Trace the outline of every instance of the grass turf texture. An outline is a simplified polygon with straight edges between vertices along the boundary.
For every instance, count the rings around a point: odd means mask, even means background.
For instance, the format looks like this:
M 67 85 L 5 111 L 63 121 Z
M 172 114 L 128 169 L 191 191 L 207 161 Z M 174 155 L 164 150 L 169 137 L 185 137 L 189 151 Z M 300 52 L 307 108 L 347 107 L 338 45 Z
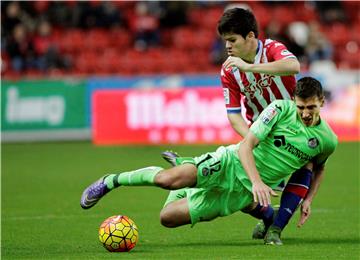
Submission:
M 318 195 L 313 203 L 313 213 L 309 221 L 301 229 L 295 228 L 299 216 L 298 212 L 283 233 L 284 247 L 264 246 L 262 240 L 251 240 L 252 230 L 257 221 L 246 215 L 239 213 L 210 222 L 200 223 L 193 228 L 188 226 L 172 229 L 162 227 L 158 221 L 159 212 L 167 195 L 167 191 L 149 187 L 122 187 L 105 196 L 98 205 L 87 211 L 81 209 L 79 205 L 80 196 L 84 188 L 105 173 L 121 172 L 150 165 L 167 166 L 160 156 L 160 152 L 170 147 L 158 146 L 104 147 L 96 147 L 89 143 L 41 143 L 37 144 L 2 144 L 2 239 L 1 243 L 2 259 L 104 259 L 116 258 L 137 259 L 301 259 L 359 259 L 359 143 L 341 143 L 328 164 L 326 175 Z M 98 240 L 98 227 L 105 218 L 116 214 L 124 214 L 133 219 L 139 228 L 140 239 L 137 246 L 129 253 L 109 253 L 103 248 Z M 215 146 L 176 146 L 171 148 L 184 155 L 193 156 L 205 152 L 214 150 Z

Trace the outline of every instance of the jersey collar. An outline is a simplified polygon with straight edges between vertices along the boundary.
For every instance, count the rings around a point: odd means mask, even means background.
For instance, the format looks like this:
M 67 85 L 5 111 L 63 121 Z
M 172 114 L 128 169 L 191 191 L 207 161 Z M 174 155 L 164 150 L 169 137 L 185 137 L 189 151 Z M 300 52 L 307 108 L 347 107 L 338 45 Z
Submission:
M 254 64 L 256 64 L 260 63 L 260 59 L 262 55 L 263 49 L 263 45 L 262 41 L 258 40 L 258 44 L 257 48 L 256 53 Z

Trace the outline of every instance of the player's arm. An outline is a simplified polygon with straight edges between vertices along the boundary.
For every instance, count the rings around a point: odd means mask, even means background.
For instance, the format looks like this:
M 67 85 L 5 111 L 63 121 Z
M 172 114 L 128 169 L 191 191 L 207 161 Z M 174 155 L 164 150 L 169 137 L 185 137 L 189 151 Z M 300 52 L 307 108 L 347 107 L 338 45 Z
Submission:
M 243 117 L 241 113 L 241 99 L 242 95 L 240 91 L 239 87 L 230 69 L 226 71 L 223 67 L 221 73 L 221 80 L 223 91 L 225 104 L 226 106 L 228 119 L 232 127 L 240 136 L 244 137 L 249 130 L 247 123 Z
M 240 145 L 238 153 L 241 162 L 243 167 L 249 178 L 252 184 L 252 191 L 255 202 L 259 202 L 261 206 L 262 205 L 266 207 L 271 203 L 271 195 L 276 196 L 278 195 L 262 181 L 259 173 L 256 167 L 255 160 L 253 154 L 253 150 L 259 142 L 259 140 L 250 130 Z
M 225 61 L 224 66 L 225 68 L 236 67 L 241 71 L 246 72 L 260 73 L 278 76 L 285 76 L 298 74 L 300 71 L 300 64 L 296 58 L 290 58 L 264 63 L 253 64 L 245 62 L 245 61 L 238 57 L 233 57 L 231 56 Z
M 314 198 L 318 191 L 320 185 L 323 179 L 325 169 L 325 165 L 330 155 L 334 152 L 338 142 L 336 137 L 334 136 L 333 140 L 329 141 L 326 146 L 325 151 L 317 156 L 313 161 L 313 176 L 310 187 L 309 191 L 301 206 L 301 214 L 300 219 L 298 223 L 298 227 L 300 227 L 306 222 L 309 217 L 311 213 L 311 204 Z
M 244 137 L 249 132 L 249 128 L 247 123 L 244 119 L 241 113 L 228 113 L 227 116 L 230 123 L 232 127 L 240 136 Z
M 311 213 L 311 204 L 316 194 L 323 179 L 325 169 L 324 164 L 317 169 L 313 169 L 313 176 L 310 187 L 309 191 L 301 206 L 301 214 L 300 219 L 298 223 L 298 227 L 301 227 L 307 220 L 310 217 Z
M 271 42 L 265 43 L 267 51 L 266 52 L 267 63 L 251 64 L 246 62 L 240 58 L 233 57 L 229 57 L 225 62 L 225 67 L 238 67 L 241 71 L 248 72 L 260 73 L 278 76 L 283 76 L 294 75 L 300 72 L 300 64 L 297 59 L 296 56 L 289 51 L 284 44 L 276 41 L 269 41 Z

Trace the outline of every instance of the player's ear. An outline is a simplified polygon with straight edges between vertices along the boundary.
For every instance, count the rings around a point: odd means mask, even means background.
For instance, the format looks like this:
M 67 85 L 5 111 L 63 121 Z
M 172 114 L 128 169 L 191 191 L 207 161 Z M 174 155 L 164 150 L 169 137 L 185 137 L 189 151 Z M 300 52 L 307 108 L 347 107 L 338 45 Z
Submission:
M 247 34 L 246 39 L 251 39 L 255 38 L 255 35 L 253 31 L 251 31 Z
M 325 99 L 323 95 L 320 99 L 320 107 L 324 107 L 323 106 L 325 102 Z

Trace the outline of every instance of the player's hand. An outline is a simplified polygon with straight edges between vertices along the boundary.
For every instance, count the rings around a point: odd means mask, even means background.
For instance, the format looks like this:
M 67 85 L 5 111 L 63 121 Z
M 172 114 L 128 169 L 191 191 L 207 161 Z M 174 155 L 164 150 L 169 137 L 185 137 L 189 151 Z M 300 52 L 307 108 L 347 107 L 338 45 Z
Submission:
M 299 227 L 300 228 L 307 220 L 310 217 L 311 213 L 311 202 L 305 199 L 302 204 L 301 207 L 300 218 L 298 222 L 297 227 Z
M 271 196 L 278 196 L 278 194 L 274 192 L 271 188 L 261 181 L 257 182 L 254 182 L 252 188 L 253 197 L 255 202 L 259 202 L 261 206 L 268 207 L 271 203 Z
M 236 67 L 241 71 L 248 71 L 248 70 L 251 65 L 242 60 L 241 58 L 237 57 L 229 56 L 225 62 L 224 62 L 223 66 L 227 69 L 234 67 Z

